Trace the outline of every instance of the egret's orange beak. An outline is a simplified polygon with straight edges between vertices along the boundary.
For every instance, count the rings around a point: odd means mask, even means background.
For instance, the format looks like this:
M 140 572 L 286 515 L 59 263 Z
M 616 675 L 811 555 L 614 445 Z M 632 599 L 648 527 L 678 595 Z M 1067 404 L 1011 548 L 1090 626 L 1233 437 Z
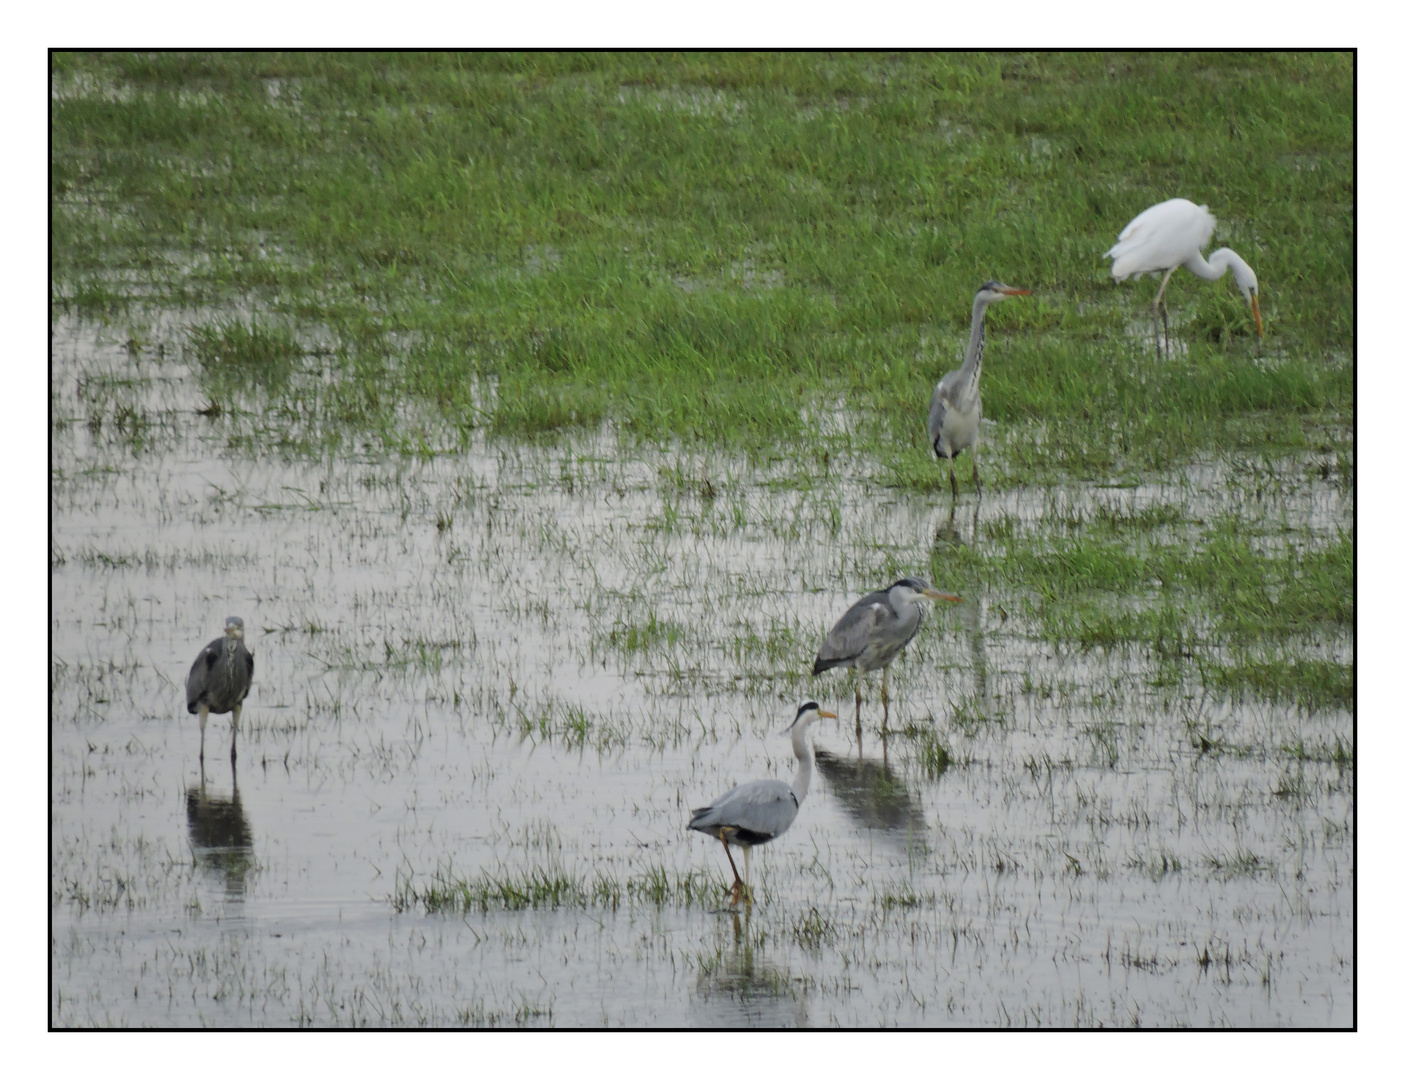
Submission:
M 957 595 L 945 593 L 930 588 L 923 591 L 925 596 L 930 599 L 954 602 L 962 602 L 963 598 Z
M 1263 324 L 1260 312 L 1257 293 L 1251 296 L 1251 304 L 1253 316 L 1256 323 L 1260 338 L 1263 338 Z

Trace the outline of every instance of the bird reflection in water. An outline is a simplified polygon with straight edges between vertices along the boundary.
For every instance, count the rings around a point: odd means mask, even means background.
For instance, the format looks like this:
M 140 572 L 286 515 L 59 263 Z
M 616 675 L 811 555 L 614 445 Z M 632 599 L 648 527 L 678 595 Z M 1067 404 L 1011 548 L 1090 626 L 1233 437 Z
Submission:
M 190 842 L 196 865 L 223 880 L 226 899 L 242 901 L 245 895 L 248 876 L 255 867 L 251 830 L 241 804 L 237 780 L 237 770 L 233 774 L 232 796 L 225 797 L 211 793 L 206 783 L 203 767 L 199 786 L 188 787 L 186 793 L 186 811 Z
M 933 567 L 939 549 L 943 547 L 956 548 L 968 546 L 956 521 L 957 508 L 954 502 L 950 506 L 944 520 L 939 513 L 933 535 Z M 973 547 L 977 541 L 979 529 L 980 502 L 973 503 L 969 543 Z
M 925 852 L 928 828 L 919 802 L 910 791 L 903 779 L 884 762 L 843 757 L 818 749 L 815 753 L 815 765 L 848 814 L 859 826 L 892 838 L 906 847 L 911 846 Z
M 760 1028 L 807 1027 L 809 1023 L 804 983 L 759 956 L 764 953 L 750 927 L 750 911 L 747 907 L 744 917 L 736 911 L 731 912 L 733 942 L 730 947 L 720 946 L 712 957 L 701 957 L 695 1002 L 700 1026 L 719 1028 Z

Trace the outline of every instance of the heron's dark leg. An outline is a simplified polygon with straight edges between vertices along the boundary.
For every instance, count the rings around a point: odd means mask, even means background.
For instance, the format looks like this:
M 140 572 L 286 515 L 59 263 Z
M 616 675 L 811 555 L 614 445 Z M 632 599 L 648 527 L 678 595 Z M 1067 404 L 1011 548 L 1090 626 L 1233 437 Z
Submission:
M 863 673 L 860 671 L 856 672 L 855 693 L 855 712 L 856 732 L 861 739 L 861 704 L 862 700 L 861 693 Z
M 749 885 L 750 873 L 749 861 L 750 855 L 750 847 L 748 846 L 743 848 L 744 862 L 744 867 L 746 879 L 743 883 L 743 893 L 748 910 L 752 903 L 752 891 Z
M 734 876 L 734 881 L 732 906 L 734 906 L 740 901 L 742 893 L 742 880 L 736 869 L 734 861 L 730 853 L 730 849 L 725 834 L 721 838 L 724 847 L 724 851 L 733 870 Z
M 237 759 L 237 742 L 238 726 L 241 709 L 241 705 L 236 705 L 232 711 L 231 726 L 231 739 L 230 758 L 232 763 Z
M 205 732 L 208 715 L 208 707 L 202 704 L 199 710 L 200 738 L 200 747 L 199 758 L 203 773 L 204 755 Z
M 884 718 L 882 730 L 882 734 L 888 733 L 889 713 L 888 672 L 886 665 L 883 669 L 882 691 L 881 696 L 884 709 Z
M 953 500 L 957 497 L 957 484 L 954 473 L 954 455 L 948 459 L 949 463 L 949 476 Z
M 982 486 L 979 477 L 975 453 L 973 449 L 971 456 L 973 467 L 973 478 L 979 499 L 982 493 Z

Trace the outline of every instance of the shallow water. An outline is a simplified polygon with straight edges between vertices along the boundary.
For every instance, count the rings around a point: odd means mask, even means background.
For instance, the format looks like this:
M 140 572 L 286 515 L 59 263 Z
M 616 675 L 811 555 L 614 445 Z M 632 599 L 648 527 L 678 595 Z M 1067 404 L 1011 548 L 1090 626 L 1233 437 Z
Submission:
M 1329 481 L 1254 486 L 1263 463 L 1206 464 L 1129 489 L 1079 485 L 987 495 L 977 521 L 969 504 L 871 486 L 865 462 L 837 462 L 832 476 L 805 483 L 787 464 L 623 449 L 610 431 L 544 444 L 478 438 L 465 453 L 394 461 L 357 448 L 313 461 L 242 436 L 258 424 L 199 415 L 207 399 L 191 369 L 61 321 L 53 334 L 51 1022 L 58 1026 L 114 1025 L 1347 1026 L 1354 1022 L 1353 766 L 1282 754 L 1282 746 L 1354 746 L 1352 715 L 1149 686 L 1152 664 L 1135 650 L 1070 652 L 1038 639 L 1014 595 L 994 587 L 933 615 L 891 673 L 897 735 L 880 740 L 871 679 L 860 746 L 846 677 L 807 675 L 818 640 L 849 602 L 903 571 L 927 575 L 951 544 L 979 544 L 1002 515 L 1030 523 L 1071 508 L 1173 502 L 1195 519 L 1247 515 L 1326 541 L 1351 524 L 1352 500 Z M 752 855 L 756 906 L 741 915 L 715 909 L 728 869 L 718 843 L 685 829 L 688 813 L 740 780 L 793 773 L 785 725 L 808 696 L 842 715 L 813 729 L 820 755 L 810 795 L 790 833 Z M 258 666 L 231 767 L 227 718 L 211 717 L 202 783 L 197 722 L 183 710 L 184 675 L 229 613 L 243 616 Z M 613 899 L 427 914 L 406 889 L 480 874 L 517 885 L 536 877 L 614 887 Z M 1199 753 L 1192 731 L 1222 737 L 1234 752 Z M 953 760 L 943 769 L 923 754 L 935 732 Z M 682 898 L 680 881 L 712 882 L 708 900 Z M 994 720 L 959 722 L 964 701 Z M 1350 659 L 1350 638 L 1320 646 Z

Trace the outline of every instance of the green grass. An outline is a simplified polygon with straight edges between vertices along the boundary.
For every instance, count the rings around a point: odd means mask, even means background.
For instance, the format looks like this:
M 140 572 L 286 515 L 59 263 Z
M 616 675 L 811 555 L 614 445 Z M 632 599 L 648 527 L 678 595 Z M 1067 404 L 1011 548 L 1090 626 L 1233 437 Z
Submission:
M 458 453 L 478 429 L 502 438 L 552 439 L 609 423 L 626 438 L 669 450 L 657 477 L 664 508 L 641 527 L 658 534 L 845 537 L 847 507 L 831 479 L 832 464 L 908 495 L 941 490 L 922 423 L 933 380 L 958 362 L 975 285 L 992 275 L 1035 292 L 990 315 L 982 475 L 991 491 L 1046 489 L 1042 518 L 988 517 L 981 544 L 932 546 L 930 578 L 965 594 L 994 590 L 1038 637 L 1067 649 L 1141 652 L 1152 662 L 1151 685 L 1169 689 L 1194 676 L 1214 693 L 1344 708 L 1354 699 L 1354 663 L 1338 659 L 1354 625 L 1354 533 L 1327 540 L 1220 508 L 1205 522 L 1183 503 L 1059 503 L 1068 480 L 1127 485 L 1212 461 L 1228 471 L 1227 492 L 1245 502 L 1280 496 L 1308 480 L 1353 485 L 1354 70 L 1350 54 L 55 54 L 52 61 L 53 310 L 117 324 L 136 353 L 186 359 L 209 404 L 202 410 L 232 450 L 300 459 L 351 451 L 422 457 Z M 1175 194 L 1209 203 L 1227 242 L 1257 269 L 1268 334 L 1261 346 L 1233 286 L 1176 275 L 1168 292 L 1181 348 L 1159 360 L 1141 339 L 1155 282 L 1114 284 L 1100 255 L 1140 209 Z M 698 649 L 688 619 L 666 619 L 631 596 L 594 601 L 592 653 L 677 672 Z M 169 426 L 118 381 L 83 387 L 89 434 L 136 454 L 166 445 Z M 775 620 L 741 626 L 715 662 L 761 673 L 807 670 L 812 642 L 792 624 Z M 522 735 L 604 745 L 619 737 L 610 722 L 548 702 L 518 708 Z M 745 495 L 753 481 L 800 490 L 802 502 L 786 521 L 757 521 Z M 438 670 L 438 648 L 385 657 L 385 664 Z M 955 713 L 963 731 L 997 720 L 973 705 Z M 948 747 L 921 748 L 929 771 L 947 767 Z M 909 571 L 875 549 L 874 577 Z M 563 438 L 562 483 L 574 490 L 570 441 Z
M 419 910 L 425 913 L 510 911 L 570 908 L 617 908 L 621 905 L 719 906 L 729 898 L 731 890 L 699 869 L 677 874 L 662 866 L 653 866 L 636 876 L 621 881 L 599 871 L 592 876 L 574 876 L 563 871 L 547 869 L 494 873 L 482 871 L 472 878 L 457 876 L 450 867 L 439 867 L 423 885 L 416 882 L 413 873 L 398 873 L 390 900 L 396 911 Z
M 189 344 L 209 380 L 232 370 L 275 396 L 307 391 L 294 372 L 330 365 L 341 379 L 328 394 L 331 413 L 398 450 L 415 449 L 397 421 L 397 402 L 417 402 L 459 430 L 530 436 L 612 420 L 640 439 L 693 441 L 750 450 L 817 440 L 813 416 L 842 395 L 859 445 L 886 461 L 897 482 L 931 484 L 921 416 L 934 378 L 957 361 L 975 284 L 995 275 L 1037 293 L 992 315 L 985 413 L 1003 424 L 1040 425 L 1046 437 L 1007 442 L 993 484 L 1170 464 L 1232 438 L 1230 421 L 1246 416 L 1352 419 L 1353 69 L 1346 54 L 183 54 L 54 54 L 52 186 L 54 306 L 95 318 L 140 320 L 149 309 L 237 304 L 251 313 L 198 330 Z M 1210 203 L 1227 241 L 1259 272 L 1268 331 L 1261 360 L 1245 307 L 1231 288 L 1178 275 L 1169 293 L 1188 352 L 1157 364 L 1125 335 L 1149 305 L 1152 283 L 1113 285 L 1099 256 L 1136 212 L 1175 193 Z M 342 435 L 321 427 L 285 444 L 294 453 Z M 1272 439 L 1274 425 L 1255 423 L 1249 441 Z

